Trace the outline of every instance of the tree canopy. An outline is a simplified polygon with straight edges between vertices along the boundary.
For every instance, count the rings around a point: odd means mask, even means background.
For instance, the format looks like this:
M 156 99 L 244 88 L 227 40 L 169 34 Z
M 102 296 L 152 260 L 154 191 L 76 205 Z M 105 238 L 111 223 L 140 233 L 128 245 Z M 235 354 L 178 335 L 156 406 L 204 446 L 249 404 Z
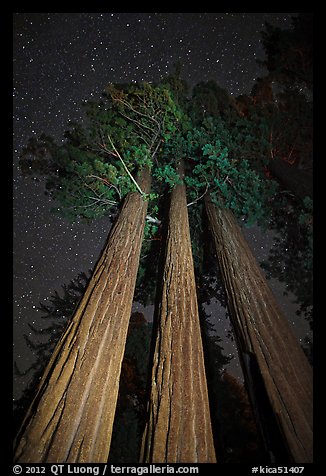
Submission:
M 289 229 L 283 226 L 284 222 L 295 222 L 291 229 L 300 230 L 301 240 L 296 247 L 290 246 L 294 254 L 298 252 L 305 256 L 307 273 L 300 272 L 308 278 L 311 268 L 311 203 L 297 197 L 289 190 L 283 191 L 283 185 L 271 175 L 268 166 L 275 157 L 295 166 L 303 165 L 311 171 L 312 147 L 311 102 L 300 92 L 286 88 L 277 94 L 264 92 L 263 85 L 271 84 L 269 77 L 260 80 L 250 96 L 234 99 L 213 81 L 199 83 L 189 96 L 189 90 L 177 71 L 158 85 L 144 83 L 137 85 L 108 85 L 101 101 L 85 103 L 86 115 L 84 124 L 75 124 L 65 133 L 65 143 L 57 145 L 52 138 L 43 135 L 38 142 L 32 138 L 22 154 L 21 167 L 24 173 L 47 175 L 46 189 L 59 205 L 54 210 L 73 220 L 79 217 L 89 220 L 115 212 L 129 191 L 138 191 L 150 203 L 145 232 L 145 240 L 151 240 L 158 235 L 160 226 L 159 207 L 166 188 L 170 189 L 180 181 L 176 168 L 178 160 L 185 159 L 187 192 L 190 214 L 199 206 L 204 195 L 209 193 L 214 203 L 220 207 L 229 208 L 248 225 L 256 223 L 273 228 L 285 236 L 284 242 L 290 242 Z M 144 167 L 150 167 L 154 179 L 151 194 L 145 195 L 137 183 L 137 174 Z M 298 294 L 298 287 L 289 276 L 292 291 Z M 148 242 L 144 250 L 147 255 L 152 244 Z

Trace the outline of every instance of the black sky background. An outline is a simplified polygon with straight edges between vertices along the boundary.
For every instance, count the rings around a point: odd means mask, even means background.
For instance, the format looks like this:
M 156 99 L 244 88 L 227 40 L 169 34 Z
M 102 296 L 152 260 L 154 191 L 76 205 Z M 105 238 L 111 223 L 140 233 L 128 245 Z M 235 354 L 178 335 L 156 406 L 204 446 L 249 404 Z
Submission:
M 182 76 L 192 87 L 198 82 L 212 79 L 234 96 L 251 91 L 255 79 L 267 73 L 255 60 L 265 58 L 260 35 L 265 21 L 287 29 L 296 13 L 127 13 L 105 12 L 101 13 L 13 13 L 13 279 L 14 306 L 13 311 L 14 360 L 22 371 L 28 368 L 34 360 L 33 354 L 27 346 L 23 336 L 32 334 L 28 322 L 38 327 L 43 325 L 38 306 L 80 273 L 93 267 L 105 242 L 110 224 L 108 218 L 103 218 L 89 225 L 79 222 L 72 224 L 50 212 L 56 203 L 44 195 L 44 182 L 22 177 L 18 165 L 19 156 L 29 137 L 38 137 L 43 131 L 61 142 L 69 120 L 79 121 L 83 119 L 82 100 L 100 99 L 102 91 L 109 82 L 158 81 L 172 70 L 175 63 L 179 62 L 182 68 Z M 308 330 L 305 321 L 295 316 L 296 306 L 293 302 L 293 296 L 283 297 L 284 286 L 274 280 L 270 284 L 298 337 L 302 338 Z M 273 235 L 263 232 L 257 227 L 243 230 L 258 260 L 266 258 L 273 241 Z M 218 334 L 227 335 L 229 324 L 217 303 L 211 310 Z M 22 377 L 14 375 L 14 399 L 18 398 L 31 376 Z M 224 340 L 225 353 L 234 353 L 233 343 Z M 230 371 L 239 376 L 237 365 L 233 364 Z

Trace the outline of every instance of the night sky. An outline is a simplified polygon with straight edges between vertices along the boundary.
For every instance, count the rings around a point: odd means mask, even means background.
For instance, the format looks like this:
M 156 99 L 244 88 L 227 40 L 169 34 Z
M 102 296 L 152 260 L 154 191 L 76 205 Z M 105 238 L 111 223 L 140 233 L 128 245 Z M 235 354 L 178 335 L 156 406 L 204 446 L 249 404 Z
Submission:
M 25 370 L 33 361 L 33 355 L 26 345 L 23 334 L 32 335 L 28 323 L 39 327 L 43 324 L 37 307 L 65 283 L 93 267 L 106 240 L 109 227 L 108 217 L 87 225 L 79 222 L 72 224 L 49 211 L 56 203 L 44 195 L 44 182 L 22 177 L 18 165 L 19 154 L 30 136 L 37 137 L 43 132 L 61 142 L 69 120 L 82 120 L 83 114 L 81 104 L 83 100 L 98 99 L 108 82 L 158 81 L 172 71 L 173 65 L 179 61 L 183 78 L 192 86 L 198 82 L 212 79 L 235 96 L 250 92 L 256 78 L 267 73 L 255 61 L 265 58 L 259 35 L 266 21 L 283 28 L 288 28 L 295 13 L 13 13 L 13 111 L 14 241 L 14 359 L 21 370 Z M 256 226 L 244 232 L 258 259 L 266 258 L 274 236 L 262 233 Z M 299 336 L 305 335 L 305 322 L 295 317 L 296 306 L 282 296 L 283 288 L 274 280 L 271 285 L 289 319 Z M 217 304 L 212 310 L 219 334 L 224 335 L 229 326 Z M 14 376 L 14 398 L 18 398 L 30 377 Z M 226 340 L 225 353 L 233 352 L 233 346 Z M 235 364 L 232 371 L 237 374 Z

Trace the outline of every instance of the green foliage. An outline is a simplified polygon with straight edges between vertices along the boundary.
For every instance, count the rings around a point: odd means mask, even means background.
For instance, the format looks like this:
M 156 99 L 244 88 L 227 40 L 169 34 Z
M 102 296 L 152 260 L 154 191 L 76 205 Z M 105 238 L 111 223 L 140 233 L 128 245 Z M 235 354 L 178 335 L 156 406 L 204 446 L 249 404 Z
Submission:
M 280 238 L 275 244 L 266 267 L 272 276 L 286 282 L 289 291 L 294 293 L 300 306 L 300 312 L 312 323 L 312 203 L 307 199 L 303 203 L 286 193 L 280 193 L 280 187 L 265 173 L 271 156 L 290 161 L 309 171 L 312 167 L 312 106 L 307 96 L 294 89 L 282 88 L 276 96 L 272 83 L 262 81 L 259 88 L 254 91 L 256 97 L 243 97 L 235 102 L 237 115 L 230 109 L 226 109 L 222 112 L 218 107 L 211 108 L 211 115 L 199 113 L 195 117 L 196 127 L 188 131 L 185 143 L 189 146 L 186 155 L 190 158 L 186 182 L 190 199 L 195 202 L 194 207 L 198 206 L 205 191 L 210 192 L 217 206 L 230 207 L 236 215 L 245 217 L 249 225 L 255 221 L 278 231 Z
M 144 232 L 144 238 L 145 240 L 152 239 L 156 234 L 158 230 L 158 225 L 150 222 L 148 221 L 147 220 L 145 225 Z
M 137 174 L 144 167 L 150 167 L 153 177 L 151 194 L 143 194 L 143 198 L 149 201 L 148 216 L 152 218 L 146 220 L 144 239 L 138 281 L 148 279 L 145 263 L 146 256 L 154 260 L 153 249 L 157 255 L 160 236 L 161 196 L 181 182 L 177 166 L 179 160 L 184 158 L 188 199 L 192 204 L 188 209 L 191 216 L 201 212 L 202 199 L 208 192 L 216 206 L 229 208 L 249 225 L 255 222 L 280 230 L 286 243 L 297 252 L 296 258 L 306 279 L 312 267 L 312 207 L 310 202 L 292 204 L 289 197 L 280 193 L 277 184 L 268 176 L 268 166 L 271 156 L 311 169 L 312 147 L 312 105 L 303 94 L 286 82 L 276 91 L 270 77 L 260 78 L 253 89 L 252 96 L 243 96 L 235 100 L 213 81 L 199 83 L 193 90 L 191 98 L 186 84 L 180 78 L 178 69 L 157 87 L 149 84 L 125 85 L 109 85 L 101 101 L 85 103 L 86 119 L 83 124 L 74 124 L 66 134 L 66 142 L 58 147 L 51 138 L 43 135 L 38 142 L 32 139 L 24 151 L 20 166 L 25 173 L 45 175 L 47 192 L 60 204 L 53 208 L 71 220 L 81 217 L 91 220 L 117 210 L 122 199 L 131 191 L 137 191 Z M 295 293 L 302 292 L 292 272 L 288 271 L 286 277 Z M 200 263 L 202 253 L 200 239 L 193 248 L 195 259 Z M 293 236 L 300 235 L 299 246 L 294 245 Z M 152 299 L 155 286 L 151 286 L 147 296 Z M 192 222 L 192 227 L 196 227 L 200 220 L 198 216 Z M 276 49 L 272 55 L 276 62 Z M 279 253 L 285 253 L 280 245 Z
M 212 82 L 200 84 L 194 91 L 192 100 L 201 102 L 213 95 L 216 107 L 211 110 L 215 117 L 206 114 L 200 127 L 194 128 L 190 119 L 173 100 L 167 86 L 156 87 L 146 84 L 131 86 L 108 86 L 104 100 L 98 103 L 86 103 L 88 122 L 83 126 L 77 124 L 66 135 L 67 143 L 56 147 L 50 142 L 46 143 L 49 159 L 47 190 L 61 205 L 53 208 L 72 221 L 77 217 L 88 219 L 98 218 L 118 207 L 121 200 L 128 192 L 137 190 L 137 172 L 145 166 L 153 169 L 154 180 L 170 189 L 181 182 L 177 169 L 177 161 L 183 157 L 192 157 L 196 163 L 190 175 L 186 179 L 190 197 L 195 201 L 206 191 L 210 192 L 213 200 L 217 205 L 230 208 L 238 215 L 244 215 L 250 223 L 263 217 L 265 209 L 264 205 L 271 191 L 266 192 L 265 181 L 251 170 L 244 151 L 253 150 L 256 139 L 248 133 L 248 125 L 235 122 L 231 128 L 229 122 L 235 118 L 233 104 L 224 91 Z M 155 224 L 147 223 L 144 236 L 153 235 L 157 230 Z M 41 158 L 47 157 L 42 148 Z
M 302 209 L 300 215 L 299 213 L 298 223 L 303 226 L 307 226 L 310 230 L 310 226 L 312 222 L 313 205 L 313 201 L 309 196 L 305 197 L 302 203 Z
M 145 83 L 141 85 L 109 86 L 102 102 L 86 102 L 86 119 L 83 124 L 72 124 L 72 128 L 66 133 L 66 143 L 57 146 L 52 139 L 44 137 L 38 142 L 32 139 L 23 153 L 21 160 L 21 168 L 25 173 L 47 175 L 46 190 L 60 205 L 53 209 L 72 221 L 79 217 L 89 220 L 97 218 L 112 212 L 112 208 L 116 208 L 126 194 L 132 191 L 142 192 L 137 183 L 137 174 L 144 167 L 152 168 L 163 143 L 170 140 L 175 132 L 181 115 L 167 88 L 157 87 Z
M 178 184 L 182 183 L 182 181 L 180 177 L 175 168 L 172 164 L 168 164 L 161 167 L 157 167 L 153 175 L 159 182 L 163 182 L 168 185 L 171 189 Z
M 203 279 L 202 275 L 203 263 L 205 248 L 205 244 L 209 235 L 208 229 L 205 226 L 205 221 L 203 218 L 203 202 L 198 200 L 197 206 L 189 206 L 188 209 L 189 224 L 191 232 L 191 236 L 192 254 L 194 263 L 194 267 L 197 274 L 200 279 Z
M 156 201 L 158 199 L 159 195 L 156 193 L 151 193 L 147 194 L 144 194 L 143 197 L 144 199 L 150 201 L 148 202 Z M 159 212 L 158 211 L 158 209 L 157 205 L 154 205 L 152 211 L 155 213 Z
M 161 227 L 162 213 L 161 198 L 158 194 L 154 194 L 154 199 L 149 201 L 147 215 L 144 230 L 144 234 L 138 271 L 134 299 L 145 306 L 154 303 L 155 299 L 156 288 L 158 272 L 158 265 L 161 248 Z
M 181 64 L 175 64 L 172 73 L 163 79 L 161 83 L 163 87 L 168 89 L 175 103 L 183 109 L 187 106 L 187 97 L 189 93 L 189 87 L 185 80 L 182 79 L 181 74 Z
M 191 197 L 194 201 L 202 194 L 209 191 L 212 201 L 218 206 L 224 208 L 230 208 L 237 216 L 245 218 L 248 225 L 250 225 L 257 221 L 264 222 L 268 219 L 268 210 L 266 205 L 275 192 L 275 183 L 267 181 L 252 170 L 247 160 L 238 160 L 230 158 L 227 147 L 223 146 L 220 140 L 218 139 L 212 143 L 208 143 L 203 146 L 201 156 L 198 154 L 195 160 L 195 165 L 192 170 L 192 176 L 185 179 L 186 183 L 191 190 Z
M 146 220 L 144 230 L 144 240 L 149 241 L 153 239 L 157 233 L 159 227 L 160 221 L 158 217 L 159 212 L 158 201 L 159 195 L 156 193 L 151 193 L 146 195 L 146 199 L 149 201 L 148 206 Z
M 214 81 L 211 80 L 206 82 L 200 82 L 194 87 L 192 96 L 191 107 L 189 113 L 194 124 L 196 125 L 201 122 L 207 117 L 219 117 L 223 118 L 234 114 L 233 100 L 226 90 L 222 88 Z

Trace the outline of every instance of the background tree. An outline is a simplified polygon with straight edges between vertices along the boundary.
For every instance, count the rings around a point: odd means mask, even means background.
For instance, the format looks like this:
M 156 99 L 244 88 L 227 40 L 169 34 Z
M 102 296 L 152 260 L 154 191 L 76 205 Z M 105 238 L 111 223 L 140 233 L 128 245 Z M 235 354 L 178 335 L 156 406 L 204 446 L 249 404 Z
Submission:
M 85 290 L 90 277 L 90 270 L 88 274 L 82 272 L 68 283 L 63 285 L 60 292 L 55 291 L 49 298 L 46 304 L 40 303 L 37 309 L 40 311 L 43 323 L 37 326 L 27 323 L 31 330 L 31 337 L 24 335 L 26 343 L 33 353 L 35 360 L 33 364 L 24 371 L 20 370 L 15 361 L 14 364 L 16 375 L 21 376 L 32 374 L 31 380 L 29 384 L 24 390 L 21 397 L 14 404 L 14 415 L 13 436 L 16 436 L 18 430 L 34 396 L 37 385 L 53 352 L 55 347 L 81 298 Z
M 266 55 L 266 59 L 261 63 L 266 66 L 269 72 L 269 76 L 275 81 L 297 87 L 305 86 L 311 90 L 313 86 L 313 13 L 307 13 L 301 13 L 292 19 L 292 28 L 288 29 L 280 29 L 265 22 L 265 31 L 262 32 L 262 39 Z
M 200 82 L 194 86 L 192 93 L 192 99 L 191 110 L 189 107 L 189 113 L 192 119 L 195 124 L 202 121 L 206 117 L 213 116 L 225 118 L 233 114 L 234 110 L 234 105 L 233 100 L 226 90 L 221 88 L 215 81 L 211 80 L 206 82 Z
M 312 195 L 312 103 L 301 92 L 287 89 L 262 103 L 249 102 L 244 120 L 254 139 L 251 144 L 259 143 L 260 139 L 264 148 L 252 147 L 252 157 L 248 159 L 250 164 L 257 172 L 278 183 L 278 188 L 269 204 L 270 216 L 268 222 L 268 227 L 276 232 L 275 243 L 272 249 L 268 260 L 263 265 L 269 276 L 286 283 L 288 290 L 293 292 L 300 307 L 300 312 L 311 321 L 312 317 L 312 244 L 313 224 L 312 215 L 313 208 Z
M 110 462 L 119 464 L 126 463 L 134 463 L 138 461 L 141 443 L 141 438 L 146 416 L 147 394 L 147 387 L 150 364 L 150 347 L 152 335 L 152 322 L 147 322 L 143 314 L 138 312 L 133 312 L 130 319 L 125 351 L 121 374 L 118 400 L 112 436 L 112 440 L 109 457 Z
M 220 405 L 217 409 L 219 415 L 220 427 L 220 437 L 223 445 L 221 455 L 223 463 L 268 463 L 268 458 L 258 431 L 253 410 L 244 385 L 240 384 L 240 382 L 225 370 L 221 376 L 221 381 L 216 386 L 216 391 L 219 395 Z
M 294 293 L 300 308 L 298 314 L 304 315 L 312 327 L 312 245 L 313 223 L 312 181 L 313 159 L 312 84 L 313 74 L 313 15 L 309 13 L 300 13 L 298 17 L 294 18 L 292 28 L 284 31 L 266 24 L 266 31 L 261 33 L 267 59 L 261 63 L 267 67 L 268 73 L 264 80 L 272 84 L 273 94 L 269 101 L 269 119 L 265 107 L 256 103 L 249 113 L 250 117 L 260 117 L 266 121 L 266 132 L 269 133 L 270 149 L 268 160 L 264 159 L 267 175 L 275 178 L 280 183 L 280 193 L 275 196 L 274 204 L 270 227 L 279 233 L 276 242 L 273 247 L 268 261 L 263 264 L 269 275 L 285 282 L 289 290 Z

